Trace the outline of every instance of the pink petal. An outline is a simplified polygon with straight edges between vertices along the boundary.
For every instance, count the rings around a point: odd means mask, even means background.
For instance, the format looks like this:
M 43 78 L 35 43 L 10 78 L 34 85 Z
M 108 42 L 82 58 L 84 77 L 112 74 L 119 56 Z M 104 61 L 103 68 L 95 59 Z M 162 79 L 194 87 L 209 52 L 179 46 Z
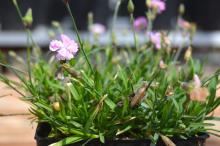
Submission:
M 134 26 L 135 30 L 139 30 L 144 29 L 147 27 L 147 19 L 145 17 L 141 16 L 141 17 L 136 18 L 134 22 Z
M 50 43 L 49 49 L 52 51 L 56 51 L 62 48 L 63 47 L 63 43 L 60 41 L 56 40 L 52 40 Z
M 94 24 L 90 27 L 90 31 L 95 34 L 100 34 L 98 35 L 105 33 L 106 31 L 106 29 L 104 25 L 97 23 L 95 24 Z
M 150 39 L 153 44 L 154 44 L 157 49 L 160 49 L 161 47 L 161 34 L 158 32 L 154 33 L 150 33 Z
M 66 49 L 70 52 L 70 53 L 75 55 L 78 51 L 78 44 L 73 41 L 70 42 L 72 43 L 68 45 Z
M 149 7 L 153 8 L 155 8 L 159 11 L 157 12 L 160 13 L 166 9 L 166 5 L 164 1 L 160 0 L 152 0 L 151 2 L 151 6 Z
M 64 45 L 69 45 L 71 42 L 72 41 L 67 35 L 61 34 L 61 39 Z
M 193 77 L 195 87 L 197 88 L 201 87 L 201 83 L 202 84 L 200 79 L 196 73 Z
M 70 52 L 68 53 L 75 54 L 78 52 L 78 44 L 73 40 L 72 40 L 67 36 L 63 34 L 61 36 L 62 43 L 63 41 L 64 46 L 67 50 L 68 51 Z
M 70 53 L 64 48 L 64 49 L 59 50 L 57 53 L 56 58 L 59 60 L 69 60 L 73 58 L 74 56 Z

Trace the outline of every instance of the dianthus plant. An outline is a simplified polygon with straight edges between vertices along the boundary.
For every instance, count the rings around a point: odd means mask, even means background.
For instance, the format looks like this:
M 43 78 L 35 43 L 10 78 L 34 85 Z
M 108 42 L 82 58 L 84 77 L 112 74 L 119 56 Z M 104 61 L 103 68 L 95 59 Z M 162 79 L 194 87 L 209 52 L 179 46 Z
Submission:
M 147 0 L 148 9 L 147 16 L 135 20 L 131 19 L 135 42 L 135 48 L 132 46 L 123 46 L 119 47 L 117 43 L 117 35 L 114 41 L 101 47 L 98 43 L 92 44 L 80 38 L 75 21 L 71 12 L 68 1 L 64 1 L 73 21 L 73 25 L 77 34 L 77 39 L 74 39 L 67 35 L 63 34 L 51 41 L 49 47 L 51 58 L 49 61 L 39 58 L 33 57 L 34 54 L 29 51 L 27 67 L 27 73 L 9 65 L 0 64 L 7 67 L 21 80 L 18 82 L 8 79 L 6 75 L 0 75 L 0 80 L 21 94 L 23 100 L 30 103 L 30 111 L 33 115 L 33 119 L 39 123 L 46 122 L 52 127 L 49 137 L 53 137 L 64 138 L 52 145 L 58 145 L 90 140 L 97 139 L 104 143 L 106 139 L 151 139 L 152 143 L 156 143 L 159 137 L 167 141 L 172 142 L 169 138 L 174 137 L 179 137 L 184 139 L 204 133 L 208 133 L 218 135 L 218 130 L 212 128 L 213 124 L 207 120 L 220 120 L 212 114 L 220 103 L 220 98 L 218 98 L 216 92 L 219 81 L 219 70 L 209 77 L 203 76 L 203 66 L 199 61 L 192 58 L 192 51 L 191 40 L 194 30 L 194 25 L 184 20 L 179 16 L 178 24 L 177 28 L 184 33 L 184 36 L 190 36 L 189 45 L 185 52 L 184 59 L 180 60 L 179 57 L 182 49 L 172 49 L 172 40 L 169 39 L 168 32 L 152 32 L 153 21 L 159 13 L 165 10 L 165 3 L 161 0 Z M 146 32 L 146 42 L 143 44 L 138 44 L 138 31 Z M 129 10 L 132 15 L 134 6 L 129 0 Z M 102 33 L 95 34 L 97 39 L 105 33 L 102 25 Z M 29 28 L 25 27 L 28 34 L 28 39 L 32 38 Z M 34 43 L 31 46 L 33 50 L 39 47 Z M 19 12 L 18 3 L 14 0 L 14 4 Z M 91 26 L 90 29 L 95 28 Z

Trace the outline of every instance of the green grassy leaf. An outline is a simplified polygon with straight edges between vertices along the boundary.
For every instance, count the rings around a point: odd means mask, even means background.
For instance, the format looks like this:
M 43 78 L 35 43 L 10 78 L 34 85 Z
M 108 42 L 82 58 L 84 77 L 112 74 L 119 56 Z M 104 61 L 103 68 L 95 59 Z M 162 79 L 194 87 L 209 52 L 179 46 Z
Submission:
M 59 141 L 55 143 L 48 145 L 51 146 L 65 146 L 66 145 L 75 143 L 83 140 L 83 138 L 82 137 L 72 136 L 73 137 L 69 137 Z

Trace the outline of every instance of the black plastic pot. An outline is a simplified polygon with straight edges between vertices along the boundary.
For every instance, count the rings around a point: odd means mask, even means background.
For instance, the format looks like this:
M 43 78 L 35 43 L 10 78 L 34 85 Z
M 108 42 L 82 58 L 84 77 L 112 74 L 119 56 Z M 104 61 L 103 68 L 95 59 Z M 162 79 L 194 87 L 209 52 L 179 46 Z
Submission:
M 106 140 L 104 145 L 97 139 L 96 139 L 87 143 L 85 146 L 150 146 L 151 141 L 147 139 L 145 140 Z M 63 138 L 48 138 L 48 135 L 51 129 L 49 124 L 45 123 L 40 123 L 42 124 L 39 124 L 36 130 L 35 138 L 36 140 L 37 146 L 47 146 L 62 139 Z M 193 137 L 186 140 L 185 140 L 178 138 L 173 138 L 172 140 L 176 145 L 177 146 L 205 146 L 206 139 L 210 136 L 204 133 L 197 137 Z M 80 142 L 73 144 L 67 145 L 70 146 L 80 146 L 86 142 L 84 141 L 85 142 Z M 156 146 L 166 146 L 162 140 L 160 139 L 157 144 Z

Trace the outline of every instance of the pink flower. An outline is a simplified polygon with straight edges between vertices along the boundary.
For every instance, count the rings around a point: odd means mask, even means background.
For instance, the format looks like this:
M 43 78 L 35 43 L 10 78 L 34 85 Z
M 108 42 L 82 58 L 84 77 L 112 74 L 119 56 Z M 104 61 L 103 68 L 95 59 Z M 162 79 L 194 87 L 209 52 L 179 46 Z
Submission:
M 191 28 L 191 24 L 187 21 L 183 19 L 179 18 L 181 19 L 178 19 L 178 22 L 177 22 L 179 26 L 180 27 L 184 29 L 190 29 Z
M 67 36 L 63 34 L 61 36 L 61 40 L 53 40 L 50 42 L 50 46 L 49 47 L 52 52 L 56 52 L 57 54 L 56 53 L 56 58 L 59 60 L 71 60 L 75 56 L 78 51 L 78 44 L 73 40 L 72 40 Z
M 202 86 L 201 81 L 196 73 L 193 78 L 193 82 L 194 86 L 190 93 L 190 98 L 192 101 L 205 102 L 207 97 L 208 95 L 209 97 L 209 92 L 207 88 L 203 87 Z
M 90 32 L 92 32 L 94 34 L 100 35 L 106 32 L 106 29 L 104 25 L 97 23 L 95 24 L 93 24 L 90 28 Z
M 163 60 L 160 60 L 159 65 L 160 68 L 162 69 L 166 69 L 167 68 L 167 64 L 165 64 Z
M 50 43 L 50 46 L 49 47 L 51 51 L 56 51 L 60 49 L 61 48 L 63 48 L 63 43 L 60 41 L 56 40 L 52 40 Z
M 190 98 L 192 101 L 205 102 L 207 97 L 209 96 L 209 92 L 207 88 L 203 87 L 199 87 L 201 88 L 194 88 L 190 93 Z
M 166 10 L 166 5 L 164 1 L 160 0 L 151 0 L 153 1 L 149 2 L 148 7 L 151 8 L 156 9 L 158 13 L 161 13 Z
M 201 81 L 197 74 L 196 73 L 193 77 L 194 85 L 196 88 L 200 88 L 202 84 L 201 85 Z
M 161 49 L 161 34 L 158 32 L 151 32 L 149 35 L 150 41 L 155 45 L 156 49 Z
M 137 30 L 141 30 L 146 28 L 147 26 L 147 19 L 145 17 L 141 16 L 141 17 L 136 18 L 134 22 L 134 29 Z

